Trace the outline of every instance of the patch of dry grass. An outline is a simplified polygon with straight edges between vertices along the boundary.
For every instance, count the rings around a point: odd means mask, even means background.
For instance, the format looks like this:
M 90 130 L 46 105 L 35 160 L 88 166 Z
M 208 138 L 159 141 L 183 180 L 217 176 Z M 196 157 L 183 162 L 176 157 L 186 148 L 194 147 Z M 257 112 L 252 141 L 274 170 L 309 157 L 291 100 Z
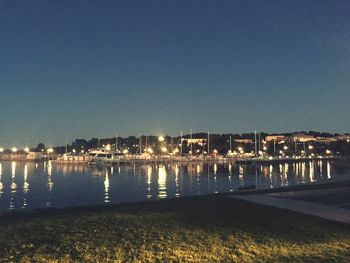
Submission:
M 0 225 L 0 262 L 13 261 L 29 262 L 33 261 L 42 262 L 162 262 L 284 262 L 347 262 L 350 257 L 350 227 L 287 211 L 252 204 L 218 195 L 210 195 L 152 202 L 101 207 L 70 209 L 59 211 L 42 212 L 38 214 L 2 217 Z

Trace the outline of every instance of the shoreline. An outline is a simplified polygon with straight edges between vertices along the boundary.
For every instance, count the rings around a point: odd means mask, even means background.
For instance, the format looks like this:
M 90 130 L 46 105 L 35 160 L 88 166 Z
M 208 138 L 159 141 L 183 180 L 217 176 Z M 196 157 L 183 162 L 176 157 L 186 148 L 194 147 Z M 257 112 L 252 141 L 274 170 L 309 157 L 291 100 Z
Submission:
M 6 217 L 0 219 L 0 262 L 27 262 L 31 261 L 48 262 L 112 262 L 116 261 L 137 262 L 254 262 L 258 259 L 263 262 L 303 262 L 312 260 L 319 262 L 347 262 L 350 255 L 350 227 L 344 224 L 277 208 L 259 205 L 236 199 L 220 194 L 214 195 L 193 196 L 155 201 L 103 206 L 72 208 Z

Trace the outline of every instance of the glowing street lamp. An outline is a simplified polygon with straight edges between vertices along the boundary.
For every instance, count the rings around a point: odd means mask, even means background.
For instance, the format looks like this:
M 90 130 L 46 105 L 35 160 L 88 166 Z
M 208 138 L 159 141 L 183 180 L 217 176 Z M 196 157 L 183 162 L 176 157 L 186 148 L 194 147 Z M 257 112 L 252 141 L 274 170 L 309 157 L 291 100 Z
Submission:
M 13 152 L 17 152 L 19 150 L 15 147 L 12 147 L 11 151 Z
M 332 152 L 331 151 L 327 149 L 326 152 L 326 154 L 331 154 Z
M 284 150 L 288 150 L 288 146 L 284 146 L 283 148 Z
M 30 150 L 29 147 L 25 147 L 24 150 L 26 153 L 29 153 Z
M 309 144 L 308 149 L 312 150 L 314 148 L 311 144 L 310 146 Z
M 163 136 L 159 136 L 158 138 L 159 142 L 164 142 L 165 138 Z
M 128 154 L 128 149 L 124 149 L 126 150 L 123 150 L 123 154 L 126 154 L 124 155 Z
M 167 152 L 167 148 L 166 147 L 162 147 L 161 150 L 164 154 L 165 153 Z
M 0 153 L 1 153 L 5 150 L 3 148 L 0 148 Z
M 215 154 L 219 153 L 218 152 L 215 148 L 213 152 L 215 153 L 213 154 Z

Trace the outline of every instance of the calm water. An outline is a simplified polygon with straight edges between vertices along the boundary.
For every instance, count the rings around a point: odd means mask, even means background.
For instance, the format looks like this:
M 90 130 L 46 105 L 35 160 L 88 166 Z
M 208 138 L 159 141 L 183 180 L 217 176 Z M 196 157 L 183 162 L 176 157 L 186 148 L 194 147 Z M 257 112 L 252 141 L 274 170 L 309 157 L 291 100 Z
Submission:
M 227 163 L 223 164 L 178 164 L 136 165 L 122 165 L 118 167 L 96 168 L 74 165 L 63 165 L 48 163 L 0 162 L 0 214 L 12 210 L 23 211 L 38 208 L 71 206 L 110 203 L 117 203 L 178 197 L 182 196 L 234 191 L 241 187 L 255 185 L 260 189 L 330 180 L 343 180 L 350 179 L 350 167 L 346 162 L 324 161 L 303 162 L 288 164 L 249 166 L 241 166 Z

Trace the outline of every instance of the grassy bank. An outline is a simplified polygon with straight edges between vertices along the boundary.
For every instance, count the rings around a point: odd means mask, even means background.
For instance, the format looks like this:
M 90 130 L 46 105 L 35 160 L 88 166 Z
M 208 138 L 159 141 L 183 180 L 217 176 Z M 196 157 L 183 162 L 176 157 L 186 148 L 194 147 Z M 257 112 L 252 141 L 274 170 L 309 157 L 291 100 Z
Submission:
M 27 260 L 31 259 L 44 262 L 51 261 L 69 262 L 73 261 L 98 262 L 122 261 L 145 262 L 181 261 L 186 262 L 196 261 L 207 262 L 299 262 L 347 262 L 350 257 L 350 227 L 291 212 L 268 207 L 259 206 L 219 195 L 200 196 L 177 199 L 102 207 L 68 209 L 57 211 L 46 211 L 34 214 L 4 216 L 0 218 L 0 262 Z

